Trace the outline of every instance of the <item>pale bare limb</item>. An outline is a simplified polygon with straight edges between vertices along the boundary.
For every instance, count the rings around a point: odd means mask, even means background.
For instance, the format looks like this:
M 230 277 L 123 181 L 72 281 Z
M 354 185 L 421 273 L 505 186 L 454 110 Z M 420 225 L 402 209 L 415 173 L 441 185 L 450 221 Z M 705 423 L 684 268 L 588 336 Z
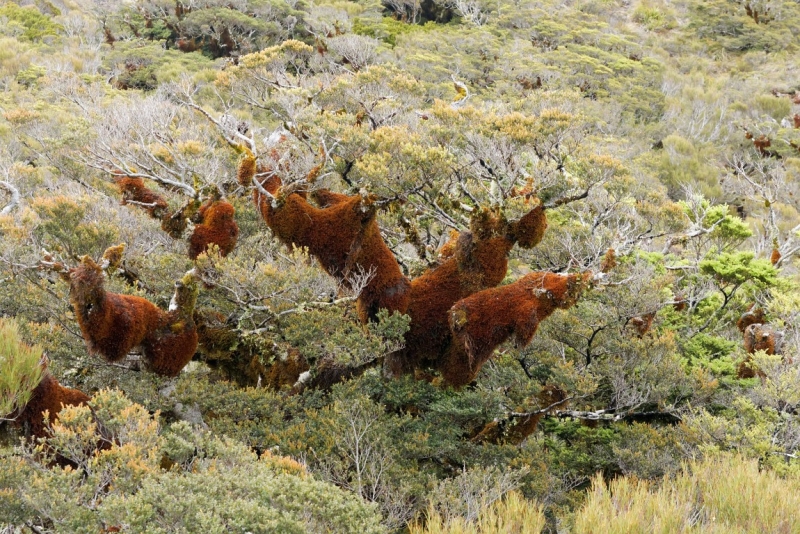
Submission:
M 9 182 L 5 181 L 0 181 L 0 187 L 8 191 L 11 197 L 10 202 L 0 211 L 0 215 L 7 215 L 20 204 L 21 198 L 19 190 L 15 187 Z

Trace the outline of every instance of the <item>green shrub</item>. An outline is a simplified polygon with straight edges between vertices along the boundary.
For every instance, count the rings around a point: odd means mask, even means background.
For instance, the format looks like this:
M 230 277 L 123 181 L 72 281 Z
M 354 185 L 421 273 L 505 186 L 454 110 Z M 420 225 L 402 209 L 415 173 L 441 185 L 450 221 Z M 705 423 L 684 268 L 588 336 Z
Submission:
M 0 21 L 5 20 L 5 24 L 6 28 L 3 33 L 17 35 L 22 39 L 28 41 L 40 41 L 46 36 L 57 36 L 63 28 L 58 24 L 52 22 L 50 18 L 44 15 L 35 7 L 30 6 L 22 7 L 14 3 L 8 2 L 0 8 Z
M 93 397 L 90 407 L 70 407 L 63 409 L 50 437 L 37 446 L 27 446 L 0 460 L 0 525 L 18 526 L 25 525 L 34 530 L 66 532 L 101 532 L 107 527 L 117 527 L 127 532 L 156 533 L 179 532 L 217 532 L 292 533 L 317 532 L 365 534 L 383 532 L 375 507 L 332 485 L 315 479 L 297 462 L 267 453 L 259 456 L 246 446 L 227 438 L 219 438 L 181 421 L 163 431 L 156 420 L 142 406 L 132 403 L 116 390 L 103 390 Z M 63 469 L 51 462 L 53 453 L 79 467 Z M 102 448 L 98 442 L 98 421 L 108 439 Z

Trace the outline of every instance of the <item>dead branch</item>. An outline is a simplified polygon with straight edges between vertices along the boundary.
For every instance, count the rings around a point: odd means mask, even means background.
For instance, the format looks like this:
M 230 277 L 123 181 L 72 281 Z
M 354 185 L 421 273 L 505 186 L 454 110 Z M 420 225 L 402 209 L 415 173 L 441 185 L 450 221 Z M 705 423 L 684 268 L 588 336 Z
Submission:
M 0 188 L 6 189 L 9 193 L 11 197 L 10 202 L 0 211 L 0 215 L 7 215 L 15 208 L 20 204 L 21 198 L 19 190 L 10 183 L 6 181 L 0 181 Z

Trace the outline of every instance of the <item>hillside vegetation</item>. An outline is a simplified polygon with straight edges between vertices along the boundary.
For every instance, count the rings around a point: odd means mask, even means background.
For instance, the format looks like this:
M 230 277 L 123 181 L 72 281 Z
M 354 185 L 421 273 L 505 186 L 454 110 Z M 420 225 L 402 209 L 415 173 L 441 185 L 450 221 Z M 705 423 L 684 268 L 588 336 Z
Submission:
M 612 0 L 596 1 L 416 0 L 130 0 L 125 2 L 36 0 L 0 4 L 0 491 L 0 532 L 796 532 L 800 437 L 800 64 L 800 3 L 793 0 Z

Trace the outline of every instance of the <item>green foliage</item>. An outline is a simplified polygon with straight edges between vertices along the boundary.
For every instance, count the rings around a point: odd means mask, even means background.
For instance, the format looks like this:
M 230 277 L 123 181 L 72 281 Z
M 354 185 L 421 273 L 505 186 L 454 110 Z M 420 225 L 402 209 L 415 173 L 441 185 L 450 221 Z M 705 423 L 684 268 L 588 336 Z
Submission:
M 736 371 L 732 355 L 740 343 L 717 336 L 699 333 L 686 341 L 682 347 L 683 355 L 689 360 L 692 365 L 698 365 L 707 369 L 716 375 L 734 376 Z
M 131 89 L 152 90 L 164 83 L 175 81 L 184 75 L 198 73 L 212 65 L 211 60 L 199 53 L 185 53 L 175 50 L 164 50 L 162 43 L 121 42 L 106 57 L 106 61 L 109 67 L 114 67 L 120 72 L 115 78 L 115 85 L 122 89 Z
M 746 282 L 752 282 L 761 287 L 769 287 L 777 284 L 777 274 L 773 265 L 767 259 L 755 259 L 755 254 L 748 252 L 736 252 L 730 253 L 726 252 L 717 256 L 701 261 L 699 265 L 701 273 L 713 276 L 723 286 L 738 286 Z
M 791 101 L 786 98 L 782 98 L 770 95 L 758 95 L 755 99 L 755 104 L 759 112 L 769 116 L 776 121 L 779 122 L 785 117 L 789 116 L 791 113 Z
M 27 404 L 34 389 L 39 383 L 42 373 L 41 361 L 43 356 L 43 351 L 41 346 L 25 344 L 21 337 L 18 324 L 14 318 L 0 318 L 0 418 L 10 415 Z
M 15 525 L 25 524 L 76 531 L 101 530 L 105 525 L 122 527 L 131 532 L 222 531 L 237 529 L 255 532 L 383 532 L 375 508 L 329 484 L 313 479 L 298 463 L 266 453 L 260 458 L 247 447 L 225 438 L 218 438 L 184 423 L 177 423 L 162 434 L 157 423 L 141 406 L 133 404 L 120 394 L 106 390 L 97 394 L 91 401 L 95 414 L 87 407 L 71 407 L 64 410 L 50 437 L 41 444 L 22 451 L 25 460 L 18 457 L 0 458 L 3 505 L 0 509 L 0 522 Z M 77 464 L 78 470 L 49 465 L 50 455 L 56 453 Z M 96 420 L 102 425 L 111 440 L 99 448 Z
M 22 7 L 12 2 L 8 2 L 0 7 L 0 19 L 5 21 L 3 33 L 6 35 L 13 35 L 27 41 L 41 41 L 45 38 L 59 35 L 64 30 L 61 26 L 51 20 L 51 18 L 43 14 L 35 6 L 26 6 Z
M 675 18 L 675 14 L 665 5 L 654 6 L 648 2 L 641 2 L 633 12 L 633 20 L 638 23 L 643 25 L 650 31 L 660 31 L 674 29 L 677 25 Z
M 362 326 L 352 317 L 345 315 L 339 310 L 323 310 L 310 310 L 296 314 L 292 321 L 288 322 L 283 330 L 283 336 L 286 342 L 297 349 L 309 361 L 320 361 L 324 358 L 346 365 L 355 366 L 363 365 L 402 347 L 404 335 L 408 329 L 410 318 L 402 314 L 388 314 L 386 310 L 380 310 L 377 322 Z
M 103 224 L 96 224 L 89 216 L 89 201 L 86 197 L 74 199 L 61 196 L 57 197 L 40 198 L 33 202 L 33 208 L 41 219 L 35 230 L 38 237 L 48 249 L 73 257 L 89 254 L 98 258 L 105 249 L 119 241 L 119 230 L 114 226 Z
M 715 0 L 708 2 L 699 2 L 691 5 L 692 19 L 687 29 L 694 31 L 700 39 L 724 50 L 734 52 L 753 50 L 775 51 L 793 49 L 796 43 L 790 36 L 796 34 L 798 27 L 797 17 L 798 11 L 796 3 L 783 1 L 772 2 L 744 3 L 733 0 Z

